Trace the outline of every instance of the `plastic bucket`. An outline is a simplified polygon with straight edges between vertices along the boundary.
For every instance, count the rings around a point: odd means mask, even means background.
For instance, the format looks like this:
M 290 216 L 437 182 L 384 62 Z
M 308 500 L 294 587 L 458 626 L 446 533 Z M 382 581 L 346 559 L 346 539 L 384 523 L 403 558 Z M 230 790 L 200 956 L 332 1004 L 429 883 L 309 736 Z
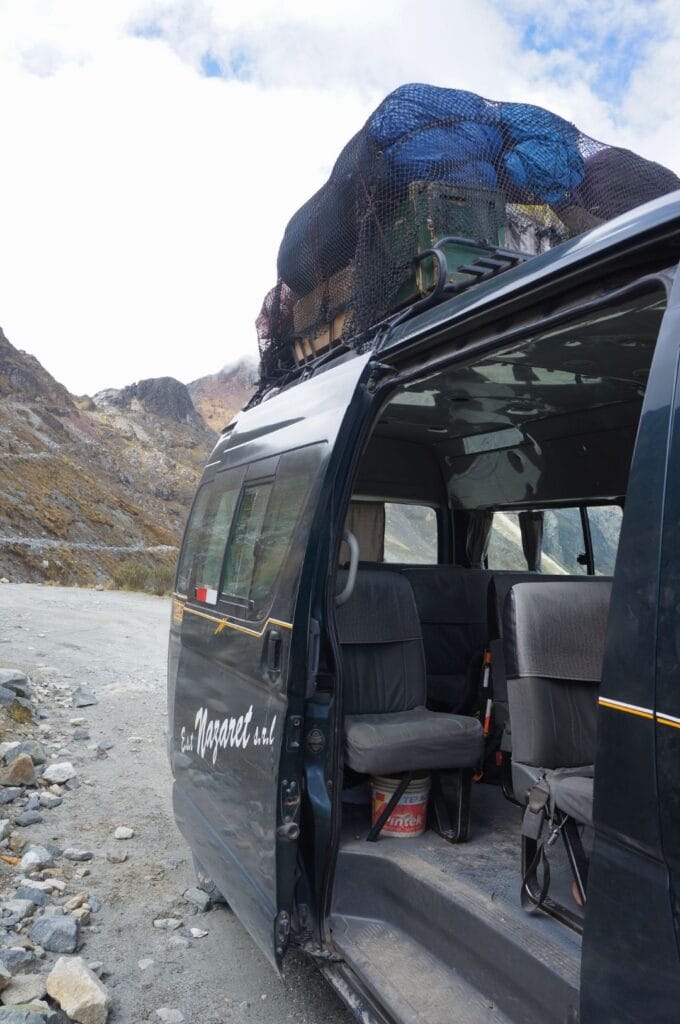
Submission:
M 421 835 L 426 827 L 428 798 L 430 789 L 430 777 L 427 773 L 416 776 L 408 786 L 383 827 L 380 835 L 398 838 L 413 838 Z M 372 825 L 376 822 L 385 806 L 390 800 L 401 780 L 397 777 L 373 777 L 371 781 L 372 799 Z

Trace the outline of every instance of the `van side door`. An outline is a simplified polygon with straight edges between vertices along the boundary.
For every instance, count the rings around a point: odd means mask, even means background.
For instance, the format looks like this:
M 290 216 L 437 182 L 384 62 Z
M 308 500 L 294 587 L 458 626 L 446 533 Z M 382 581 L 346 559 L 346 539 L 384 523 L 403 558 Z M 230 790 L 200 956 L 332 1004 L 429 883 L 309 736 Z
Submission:
M 305 691 L 308 677 L 309 602 L 299 590 L 304 563 L 319 556 L 309 539 L 332 466 L 333 446 L 345 417 L 351 416 L 352 402 L 368 358 L 360 358 L 303 386 L 304 390 L 282 395 L 242 416 L 242 427 L 216 448 L 194 503 L 179 562 L 169 654 L 169 701 L 171 761 L 175 776 L 173 796 L 176 821 L 205 874 L 209 875 L 272 963 L 278 968 L 289 938 L 302 804 L 302 737 Z

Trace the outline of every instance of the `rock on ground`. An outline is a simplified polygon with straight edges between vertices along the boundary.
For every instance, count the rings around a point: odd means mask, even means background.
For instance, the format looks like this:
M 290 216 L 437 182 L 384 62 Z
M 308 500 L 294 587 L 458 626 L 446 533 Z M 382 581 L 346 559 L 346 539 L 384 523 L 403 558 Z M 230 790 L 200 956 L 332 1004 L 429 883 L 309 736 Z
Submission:
M 45 977 L 39 974 L 17 974 L 1 994 L 0 998 L 4 1004 L 14 1006 L 35 1001 L 42 998 L 46 994 Z
M 77 950 L 79 939 L 79 923 L 71 916 L 45 916 L 38 919 L 30 930 L 30 939 L 49 951 L 61 953 L 71 953 Z
M 55 763 L 49 766 L 43 773 L 43 779 L 51 783 L 63 784 L 76 777 L 77 773 L 72 763 L 67 761 Z
M 60 1006 L 71 1019 L 81 1024 L 105 1024 L 110 1009 L 110 998 L 106 988 L 81 957 L 60 957 L 47 978 L 47 992 Z
M 34 784 L 35 776 L 33 761 L 28 753 L 21 753 L 19 756 L 12 760 L 5 770 L 0 775 L 0 785 L 7 786 L 22 786 Z

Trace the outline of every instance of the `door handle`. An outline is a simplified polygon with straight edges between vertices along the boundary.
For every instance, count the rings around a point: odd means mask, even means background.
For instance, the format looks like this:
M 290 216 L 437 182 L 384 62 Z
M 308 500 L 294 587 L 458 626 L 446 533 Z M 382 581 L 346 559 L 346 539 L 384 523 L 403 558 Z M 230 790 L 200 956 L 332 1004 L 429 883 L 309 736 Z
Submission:
M 266 660 L 268 672 L 273 682 L 281 672 L 281 666 L 282 637 L 278 630 L 271 630 L 268 635 Z

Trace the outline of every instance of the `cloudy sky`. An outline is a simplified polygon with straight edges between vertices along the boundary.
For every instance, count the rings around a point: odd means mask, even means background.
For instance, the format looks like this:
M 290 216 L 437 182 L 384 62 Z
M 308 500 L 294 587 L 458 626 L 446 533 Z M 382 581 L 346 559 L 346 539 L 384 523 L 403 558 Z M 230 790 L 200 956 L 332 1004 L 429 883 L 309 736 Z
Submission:
M 548 106 L 600 140 L 627 146 L 680 172 L 680 25 L 674 0 L 564 0 L 559 5 L 519 0 L 457 0 L 433 6 L 418 0 L 247 0 L 0 0 L 0 324 L 13 344 L 32 353 L 74 393 L 88 393 L 151 376 L 171 375 L 187 382 L 257 349 L 254 322 L 265 292 L 274 283 L 276 252 L 287 219 L 325 180 L 340 149 L 387 92 L 407 81 L 470 89 L 493 99 L 522 100 Z

